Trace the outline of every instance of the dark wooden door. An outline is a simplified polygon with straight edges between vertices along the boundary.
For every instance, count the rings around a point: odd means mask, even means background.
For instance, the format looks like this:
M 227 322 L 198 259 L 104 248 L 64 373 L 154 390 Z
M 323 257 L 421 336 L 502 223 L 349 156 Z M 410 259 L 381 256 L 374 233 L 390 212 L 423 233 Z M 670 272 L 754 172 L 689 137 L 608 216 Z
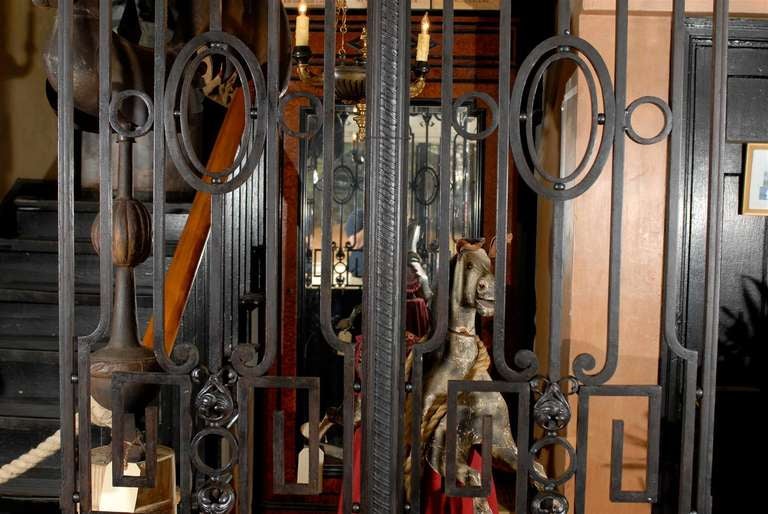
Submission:
M 735 23 L 729 53 L 727 124 L 727 143 L 725 148 L 722 260 L 713 473 L 713 513 L 738 512 L 739 501 L 750 502 L 740 491 L 758 490 L 764 465 L 748 442 L 757 427 L 755 414 L 765 402 L 762 374 L 766 336 L 768 305 L 767 265 L 768 253 L 768 226 L 766 217 L 740 215 L 746 143 L 768 141 L 768 39 L 768 24 L 753 21 Z M 696 29 L 702 36 L 692 38 L 690 61 L 689 171 L 686 204 L 687 243 L 684 273 L 683 335 L 689 348 L 702 349 L 704 340 L 706 227 L 709 156 L 712 48 L 703 25 Z

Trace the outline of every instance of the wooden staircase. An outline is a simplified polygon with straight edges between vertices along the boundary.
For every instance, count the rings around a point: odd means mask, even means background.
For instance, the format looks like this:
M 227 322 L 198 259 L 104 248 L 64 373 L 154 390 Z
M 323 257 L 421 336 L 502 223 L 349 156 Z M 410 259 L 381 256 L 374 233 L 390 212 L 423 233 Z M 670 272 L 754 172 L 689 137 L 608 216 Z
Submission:
M 0 465 L 9 462 L 34 446 L 57 430 L 59 413 L 58 378 L 57 244 L 55 192 L 47 184 L 36 182 L 22 182 L 8 195 L 0 222 L 4 232 L 0 240 L 0 442 Z M 99 312 L 99 260 L 90 243 L 90 228 L 98 209 L 96 201 L 77 201 L 75 205 L 76 255 L 76 314 L 79 332 L 86 333 L 97 325 Z M 28 473 L 0 487 L 0 496 L 29 497 L 41 499 L 58 497 L 59 460 L 56 455 Z M 151 313 L 151 261 L 141 265 L 136 271 L 138 313 L 140 325 L 145 327 Z M 187 218 L 190 204 L 169 204 L 166 215 L 169 245 L 166 254 L 170 260 Z
M 55 184 L 21 180 L 0 205 L 0 443 L 0 465 L 9 462 L 36 445 L 57 430 L 59 423 L 57 265 L 57 208 Z M 206 271 L 203 252 L 210 228 L 210 194 L 197 192 L 192 203 L 166 203 L 166 278 L 165 345 L 168 352 L 176 340 L 197 341 L 206 331 L 207 315 L 205 295 Z M 99 260 L 90 243 L 91 226 L 98 210 L 98 201 L 75 201 L 75 291 L 77 330 L 80 334 L 90 333 L 99 322 Z M 58 500 L 60 463 L 57 453 L 23 476 L 0 486 L 0 512 L 17 511 L 8 507 L 8 498 L 21 498 L 24 504 L 30 501 L 51 502 Z M 251 246 L 258 242 L 250 237 L 253 212 L 241 210 L 252 201 L 256 186 L 250 185 L 229 196 L 227 203 L 234 212 L 240 211 L 244 215 L 225 220 L 225 243 L 235 248 L 232 263 L 243 269 L 251 266 Z M 208 162 L 208 169 L 222 169 L 230 165 L 237 151 L 244 124 L 243 96 L 238 89 L 226 114 Z M 152 347 L 152 259 L 135 268 L 139 328 L 147 327 L 143 343 Z M 235 292 L 229 310 L 241 309 L 250 295 Z M 241 323 L 237 312 L 231 312 L 232 331 Z M 237 270 L 230 270 L 233 279 L 241 276 Z M 19 512 L 29 512 L 21 505 Z

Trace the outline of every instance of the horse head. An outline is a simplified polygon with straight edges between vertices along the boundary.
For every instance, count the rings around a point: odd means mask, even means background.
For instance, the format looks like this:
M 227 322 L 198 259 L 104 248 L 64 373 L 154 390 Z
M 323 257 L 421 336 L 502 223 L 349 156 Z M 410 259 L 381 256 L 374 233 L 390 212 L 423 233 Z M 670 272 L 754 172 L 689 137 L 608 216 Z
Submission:
M 495 311 L 495 281 L 490 258 L 482 246 L 484 240 L 460 240 L 457 244 L 457 253 L 453 262 L 451 305 L 451 328 L 455 330 L 459 329 L 474 334 L 474 320 L 476 313 L 485 318 L 493 316 Z

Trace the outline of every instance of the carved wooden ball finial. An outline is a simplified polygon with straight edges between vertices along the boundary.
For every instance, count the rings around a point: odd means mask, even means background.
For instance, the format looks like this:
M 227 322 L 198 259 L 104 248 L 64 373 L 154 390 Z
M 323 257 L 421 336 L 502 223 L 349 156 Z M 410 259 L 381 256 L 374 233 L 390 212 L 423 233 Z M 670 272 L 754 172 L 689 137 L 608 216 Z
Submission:
M 152 239 L 151 228 L 151 216 L 148 210 L 140 201 L 130 198 L 117 198 L 114 202 L 113 211 L 112 258 L 114 265 L 122 267 L 134 267 L 145 261 L 150 256 Z M 99 216 L 97 216 L 92 226 L 91 235 L 92 245 L 98 254 L 100 251 L 100 229 Z

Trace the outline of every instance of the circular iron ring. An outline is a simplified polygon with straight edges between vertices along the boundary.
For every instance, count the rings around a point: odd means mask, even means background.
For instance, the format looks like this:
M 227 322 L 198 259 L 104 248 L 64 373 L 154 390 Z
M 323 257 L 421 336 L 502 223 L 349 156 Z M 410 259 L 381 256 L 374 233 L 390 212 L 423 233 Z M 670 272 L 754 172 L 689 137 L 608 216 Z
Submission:
M 417 201 L 424 206 L 430 206 L 435 200 L 439 192 L 439 177 L 435 168 L 429 165 L 425 165 L 416 172 L 411 184 L 411 188 Z M 425 183 L 427 174 L 431 175 L 433 180 L 434 186 L 429 195 L 424 195 L 417 187 L 420 180 Z
M 582 194 L 593 185 L 601 173 L 613 144 L 615 120 L 615 100 L 610 75 L 604 62 L 595 48 L 584 40 L 568 35 L 561 35 L 552 37 L 538 45 L 527 57 L 520 68 L 511 98 L 511 124 L 510 145 L 515 162 L 522 178 L 535 193 L 557 201 L 570 200 Z M 604 108 L 604 117 L 602 134 L 596 157 L 583 178 L 571 188 L 565 189 L 561 179 L 554 183 L 554 188 L 548 188 L 537 179 L 525 153 L 521 129 L 521 121 L 532 125 L 530 116 L 520 117 L 523 104 L 523 97 L 532 72 L 542 58 L 550 52 L 556 51 L 561 54 L 572 53 L 574 48 L 584 55 L 595 71 L 602 93 Z M 597 124 L 602 120 L 593 120 L 593 128 Z
M 627 107 L 625 115 L 625 131 L 628 137 L 635 142 L 642 145 L 651 145 L 659 142 L 667 137 L 671 133 L 672 127 L 672 113 L 668 104 L 660 98 L 653 96 L 644 96 L 635 100 Z M 645 137 L 641 136 L 637 133 L 632 125 L 632 117 L 635 110 L 641 106 L 647 104 L 654 105 L 660 110 L 664 118 L 664 124 L 659 133 L 652 137 Z
M 165 128 L 169 154 L 182 176 L 194 189 L 215 194 L 227 193 L 238 188 L 252 175 L 263 153 L 265 143 L 267 102 L 265 81 L 259 62 L 251 50 L 238 38 L 223 32 L 208 32 L 197 36 L 188 42 L 179 54 L 171 70 L 165 97 Z M 241 76 L 245 102 L 245 129 L 240 145 L 241 149 L 231 167 L 232 171 L 239 167 L 239 173 L 224 183 L 215 178 L 218 183 L 208 183 L 191 168 L 181 150 L 175 128 L 175 105 L 182 76 L 200 48 L 211 45 L 207 52 L 222 52 L 233 64 L 238 61 L 229 49 L 233 48 L 245 62 L 257 95 L 256 110 L 262 114 L 257 119 L 255 135 L 251 137 L 250 124 L 254 109 L 251 104 L 248 83 L 245 76 Z M 217 176 L 206 171 L 205 176 Z M 247 152 L 244 157 L 241 152 Z
M 529 93 L 526 111 L 526 139 L 531 160 L 535 170 L 546 180 L 552 183 L 569 183 L 576 179 L 584 170 L 588 164 L 594 150 L 597 133 L 596 129 L 598 122 L 597 95 L 595 82 L 587 63 L 577 54 L 566 52 L 557 52 L 545 60 L 538 68 L 532 82 L 532 89 Z M 575 169 L 564 177 L 556 177 L 545 170 L 535 144 L 533 134 L 533 115 L 535 96 L 544 74 L 551 65 L 560 60 L 569 60 L 574 62 L 582 71 L 585 77 L 590 96 L 591 116 L 592 125 L 590 131 L 587 146 L 581 161 Z
M 539 473 L 534 466 L 530 466 L 529 473 L 532 479 L 546 487 L 554 487 L 565 483 L 575 474 L 576 468 L 576 453 L 574 448 L 565 438 L 556 436 L 547 436 L 535 442 L 529 451 L 531 458 L 535 459 L 536 454 L 545 447 L 550 446 L 561 446 L 566 450 L 569 456 L 568 467 L 558 476 L 553 478 L 549 478 Z
M 152 101 L 148 95 L 141 91 L 131 89 L 121 91 L 114 94 L 110 103 L 109 120 L 111 126 L 116 133 L 123 138 L 134 139 L 145 135 L 151 130 L 154 119 L 154 111 Z M 135 97 L 139 99 L 144 103 L 147 110 L 147 118 L 142 125 L 132 130 L 121 122 L 119 118 L 119 110 L 125 100 L 131 97 Z
M 221 476 L 230 471 L 237 461 L 238 450 L 238 444 L 233 434 L 228 430 L 222 427 L 209 427 L 202 430 L 196 434 L 191 443 L 191 455 L 192 461 L 196 469 L 208 476 L 215 477 Z M 203 462 L 200 456 L 199 447 L 202 441 L 209 436 L 217 436 L 226 440 L 230 444 L 231 454 L 229 461 L 220 467 L 214 468 Z
M 189 101 L 192 84 L 197 69 L 204 59 L 213 55 L 220 55 L 233 64 L 242 84 L 247 84 L 246 73 L 240 62 L 226 49 L 212 44 L 212 46 L 197 54 L 195 58 L 185 65 L 181 90 L 179 114 L 183 146 L 187 156 L 192 165 L 200 175 L 205 175 L 215 179 L 224 178 L 235 173 L 246 149 L 244 144 L 239 145 L 232 165 L 220 171 L 210 171 L 202 164 L 191 144 L 192 137 L 189 128 Z M 249 141 L 252 130 L 248 115 L 252 104 L 250 89 L 243 86 L 245 119 L 244 123 L 244 131 L 240 141 Z
M 358 187 L 358 181 L 350 167 L 344 164 L 342 164 L 334 168 L 332 175 L 333 175 L 333 181 L 332 190 L 334 202 L 341 205 L 345 204 L 351 200 Z M 346 176 L 349 182 L 350 186 L 349 190 L 343 195 L 337 193 L 338 189 L 335 184 L 338 180 L 337 175 L 342 177 Z

